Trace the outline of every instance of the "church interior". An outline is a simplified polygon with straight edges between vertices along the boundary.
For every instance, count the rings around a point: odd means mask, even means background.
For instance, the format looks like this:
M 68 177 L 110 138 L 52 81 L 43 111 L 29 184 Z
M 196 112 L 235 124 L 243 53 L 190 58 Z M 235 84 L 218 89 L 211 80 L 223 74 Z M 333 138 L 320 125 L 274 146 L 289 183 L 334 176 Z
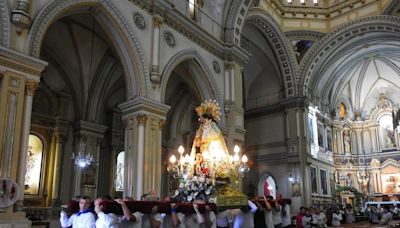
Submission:
M 280 194 L 291 200 L 290 211 L 295 215 L 302 206 L 328 207 L 332 204 L 352 204 L 355 208 L 368 201 L 400 201 L 400 1 L 395 0 L 95 0 L 0 0 L 0 227 L 33 227 L 26 215 L 45 220 L 57 220 L 62 205 L 78 195 L 86 195 L 94 199 L 98 196 L 109 195 L 114 198 L 131 197 L 139 201 L 143 194 L 153 190 L 159 199 L 172 194 L 177 185 L 169 169 L 172 155 L 179 157 L 178 147 L 190 152 L 200 123 L 195 108 L 207 100 L 215 100 L 220 108 L 219 128 L 230 154 L 246 155 L 246 160 L 238 161 L 239 166 L 245 165 L 246 169 L 234 184 L 247 196 L 263 196 L 267 190 L 272 197 Z

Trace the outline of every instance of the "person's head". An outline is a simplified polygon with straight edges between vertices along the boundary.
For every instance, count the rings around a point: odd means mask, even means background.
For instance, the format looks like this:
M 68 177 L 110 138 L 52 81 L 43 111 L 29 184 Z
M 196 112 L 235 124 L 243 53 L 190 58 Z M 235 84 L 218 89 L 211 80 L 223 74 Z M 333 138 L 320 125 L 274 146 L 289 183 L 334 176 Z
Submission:
M 314 210 L 315 215 L 316 214 L 319 214 L 320 212 L 320 208 L 318 207 L 317 206 Z
M 86 210 L 90 207 L 91 203 L 91 201 L 90 197 L 86 196 L 82 196 L 81 198 L 80 196 L 79 203 L 79 210 L 82 211 Z
M 353 208 L 352 207 L 352 205 L 350 204 L 346 204 L 346 208 L 349 209 Z
M 270 195 L 266 198 L 269 200 L 273 200 L 274 199 L 273 196 Z
M 311 211 L 310 209 L 306 209 L 305 215 L 308 216 L 310 216 L 312 212 Z
M 395 181 L 395 180 L 394 176 L 390 176 L 389 181 L 392 181 L 390 182 L 394 181 Z
M 282 195 L 279 193 L 277 193 L 276 196 L 276 200 L 278 200 L 282 199 Z
M 301 214 L 305 214 L 307 210 L 307 208 L 302 206 L 301 208 L 300 206 L 300 212 Z

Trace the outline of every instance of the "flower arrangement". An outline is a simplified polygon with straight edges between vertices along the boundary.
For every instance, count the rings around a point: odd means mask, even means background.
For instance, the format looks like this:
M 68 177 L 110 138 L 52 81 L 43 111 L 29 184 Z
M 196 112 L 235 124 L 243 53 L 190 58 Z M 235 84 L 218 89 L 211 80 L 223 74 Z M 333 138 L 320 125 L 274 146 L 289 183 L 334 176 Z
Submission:
M 175 194 L 173 197 L 179 202 L 191 202 L 199 200 L 209 202 L 211 197 L 215 193 L 215 188 L 212 182 L 212 178 L 207 175 L 198 175 L 200 176 L 195 175 L 191 179 L 187 179 L 181 178 L 179 186 L 177 190 L 175 190 Z

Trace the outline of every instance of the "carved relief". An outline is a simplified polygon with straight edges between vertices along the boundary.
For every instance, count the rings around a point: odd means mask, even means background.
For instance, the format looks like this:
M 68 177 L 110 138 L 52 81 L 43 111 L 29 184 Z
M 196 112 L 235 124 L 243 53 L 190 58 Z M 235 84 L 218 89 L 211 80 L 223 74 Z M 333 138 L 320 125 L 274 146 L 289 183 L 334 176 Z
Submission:
M 163 35 L 164 39 L 168 45 L 172 47 L 175 46 L 175 39 L 173 34 L 169 31 L 165 31 Z
M 143 17 L 143 16 L 136 12 L 136 13 L 133 14 L 133 20 L 136 26 L 140 29 L 144 29 L 145 27 L 145 21 Z
M 138 122 L 138 125 L 144 125 L 146 122 L 148 118 L 146 115 L 142 114 L 141 114 L 136 117 L 136 118 Z

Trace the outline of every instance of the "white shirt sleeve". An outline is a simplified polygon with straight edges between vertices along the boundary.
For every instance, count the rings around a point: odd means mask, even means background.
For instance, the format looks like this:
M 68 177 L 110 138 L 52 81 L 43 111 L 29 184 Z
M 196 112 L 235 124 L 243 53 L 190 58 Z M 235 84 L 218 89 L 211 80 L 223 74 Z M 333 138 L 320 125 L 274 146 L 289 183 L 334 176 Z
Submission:
M 255 213 L 257 211 L 257 207 L 252 201 L 248 200 L 248 205 L 251 209 L 249 210 L 253 213 Z
M 98 212 L 98 218 L 96 222 L 96 226 L 100 226 L 109 227 L 117 223 L 117 219 L 115 215 L 111 213 L 109 214 L 105 214 L 104 212 L 100 212 L 99 214 Z
M 68 227 L 72 226 L 74 220 L 76 216 L 76 214 L 71 215 L 68 219 L 68 217 L 66 213 L 67 212 L 61 212 L 60 215 L 60 221 L 61 227 Z

